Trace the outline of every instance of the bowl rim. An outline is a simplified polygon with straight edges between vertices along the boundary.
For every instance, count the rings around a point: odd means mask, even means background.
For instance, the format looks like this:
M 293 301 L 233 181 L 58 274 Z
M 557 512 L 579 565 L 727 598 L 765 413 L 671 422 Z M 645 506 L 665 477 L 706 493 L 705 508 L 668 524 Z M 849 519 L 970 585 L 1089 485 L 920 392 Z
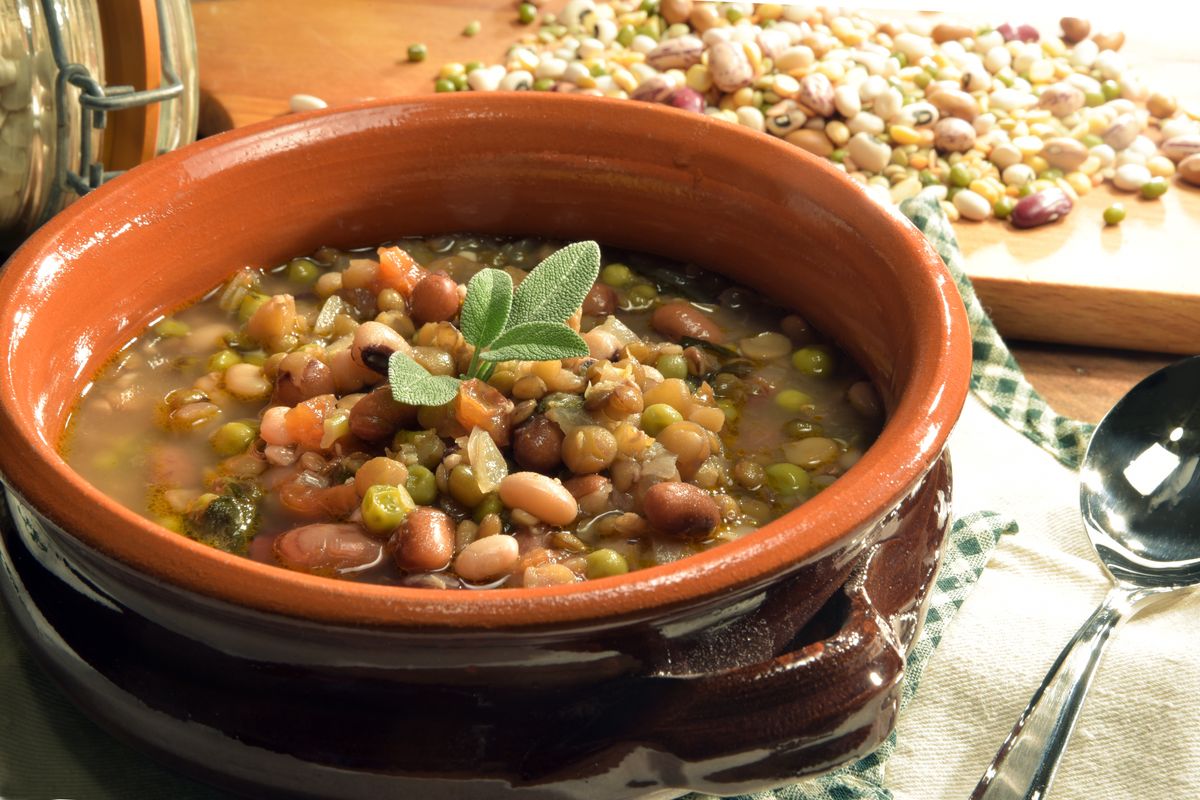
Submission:
M 48 519 L 83 542 L 168 584 L 260 611 L 341 624 L 399 627 L 518 628 L 613 620 L 705 600 L 765 581 L 832 551 L 849 534 L 875 523 L 903 499 L 938 458 L 965 402 L 970 368 L 970 336 L 966 313 L 952 276 L 925 237 L 895 210 L 880 208 L 879 218 L 892 242 L 922 267 L 906 289 L 922 299 L 910 304 L 930 323 L 914 358 L 910 383 L 877 440 L 845 476 L 801 506 L 740 539 L 673 563 L 565 586 L 450 592 L 319 578 L 230 554 L 177 535 L 115 502 L 87 483 L 58 453 L 23 426 L 12 388 L 19 376 L 11 358 L 5 358 L 0 398 L 0 471 L 6 483 Z M 187 165 L 299 131 L 341 131 L 358 117 L 389 113 L 419 126 L 427 115 L 486 113 L 495 116 L 587 117 L 627 128 L 642 123 L 714 137 L 734 146 L 774 149 L 773 157 L 804 160 L 823 190 L 877 208 L 864 190 L 827 162 L 788 143 L 741 127 L 673 108 L 625 100 L 536 93 L 470 94 L 372 100 L 259 122 L 206 139 L 149 161 L 74 203 L 39 229 L 12 255 L 0 277 L 0 352 L 11 355 L 20 336 L 16 320 L 23 280 L 45 259 L 61 252 L 63 240 L 90 230 L 91 215 L 120 192 L 124 198 L 187 179 Z M 81 502 L 54 503 L 64 490 Z M 63 431 L 47 431 L 47 438 L 60 443 Z

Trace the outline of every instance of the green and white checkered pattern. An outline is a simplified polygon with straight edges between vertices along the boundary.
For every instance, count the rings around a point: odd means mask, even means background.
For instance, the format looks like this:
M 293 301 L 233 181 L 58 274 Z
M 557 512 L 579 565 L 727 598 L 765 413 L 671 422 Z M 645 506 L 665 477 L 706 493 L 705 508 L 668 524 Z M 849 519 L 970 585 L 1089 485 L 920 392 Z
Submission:
M 903 202 L 901 209 L 935 247 L 954 277 L 965 304 L 973 341 L 972 391 L 1004 422 L 1029 438 L 1069 468 L 1077 469 L 1083 460 L 1092 426 L 1056 414 L 1027 380 L 983 308 L 962 265 L 962 256 L 950 222 L 935 200 L 919 196 Z M 952 619 L 984 569 L 991 551 L 1002 535 L 1019 530 L 1014 519 L 991 511 L 979 511 L 961 516 L 952 526 L 939 574 L 932 591 L 924 626 L 907 659 L 905 680 L 901 697 L 901 712 L 916 693 L 924 667 Z M 898 734 L 894 732 L 875 752 L 839 770 L 774 790 L 741 796 L 734 800 L 893 800 L 893 795 L 884 785 L 884 765 L 895 748 Z M 683 800 L 712 800 L 710 795 L 690 794 Z

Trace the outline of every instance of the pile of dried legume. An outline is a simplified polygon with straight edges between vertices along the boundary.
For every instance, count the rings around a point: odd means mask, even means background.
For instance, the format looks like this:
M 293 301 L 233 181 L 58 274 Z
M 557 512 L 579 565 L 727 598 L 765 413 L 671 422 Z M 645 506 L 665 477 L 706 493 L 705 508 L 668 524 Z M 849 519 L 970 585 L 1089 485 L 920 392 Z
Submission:
M 1149 91 L 1130 70 L 1120 51 L 1125 35 L 1093 33 L 1086 19 L 1063 18 L 1061 35 L 1046 35 L 1027 25 L 978 28 L 943 22 L 924 32 L 914 23 L 881 22 L 853 12 L 773 4 L 695 2 L 691 0 L 569 0 L 560 14 L 537 13 L 536 4 L 521 3 L 520 20 L 540 27 L 509 50 L 503 64 L 446 63 L 435 84 L 438 91 L 532 90 L 569 92 L 663 103 L 769 133 L 837 164 L 880 202 L 897 202 L 925 191 L 938 197 L 951 219 L 1006 218 L 1021 229 L 1051 222 L 1069 213 L 1078 197 L 1107 180 L 1118 189 L 1154 199 L 1165 193 L 1173 176 L 1200 186 L 1200 121 L 1178 108 L 1174 98 Z

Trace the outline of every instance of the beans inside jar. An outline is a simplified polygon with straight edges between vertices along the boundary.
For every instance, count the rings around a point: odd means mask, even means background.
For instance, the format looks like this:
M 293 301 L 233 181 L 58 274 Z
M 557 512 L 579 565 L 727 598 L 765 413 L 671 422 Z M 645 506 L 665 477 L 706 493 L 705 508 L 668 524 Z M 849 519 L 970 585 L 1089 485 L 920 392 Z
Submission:
M 327 248 L 269 269 L 243 269 L 199 302 L 157 322 L 111 361 L 76 405 L 62 449 L 71 466 L 115 499 L 180 535 L 259 561 L 332 578 L 440 589 L 537 587 L 599 579 L 679 559 L 739 538 L 820 492 L 851 467 L 877 435 L 884 416 L 880 399 L 858 366 L 802 318 L 713 273 L 641 255 L 604 249 L 598 278 L 566 325 L 579 332 L 586 356 L 540 361 L 499 361 L 483 369 L 461 326 L 466 285 L 484 268 L 504 270 L 516 286 L 560 244 L 541 240 L 458 235 L 408 239 L 374 249 L 348 252 Z M 427 406 L 399 401 L 387 375 L 397 352 L 433 378 L 461 376 L 451 401 Z

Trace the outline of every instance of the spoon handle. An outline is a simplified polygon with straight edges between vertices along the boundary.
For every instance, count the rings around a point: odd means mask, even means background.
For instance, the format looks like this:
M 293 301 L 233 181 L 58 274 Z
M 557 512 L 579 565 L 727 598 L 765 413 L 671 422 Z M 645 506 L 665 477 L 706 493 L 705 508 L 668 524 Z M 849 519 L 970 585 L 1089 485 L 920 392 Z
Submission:
M 1071 735 L 1101 656 L 1116 627 L 1134 612 L 1137 603 L 1144 595 L 1143 590 L 1114 586 L 1094 612 L 1064 648 L 970 796 L 970 800 L 1034 800 L 1043 798 L 1053 778 L 1063 751 Z

